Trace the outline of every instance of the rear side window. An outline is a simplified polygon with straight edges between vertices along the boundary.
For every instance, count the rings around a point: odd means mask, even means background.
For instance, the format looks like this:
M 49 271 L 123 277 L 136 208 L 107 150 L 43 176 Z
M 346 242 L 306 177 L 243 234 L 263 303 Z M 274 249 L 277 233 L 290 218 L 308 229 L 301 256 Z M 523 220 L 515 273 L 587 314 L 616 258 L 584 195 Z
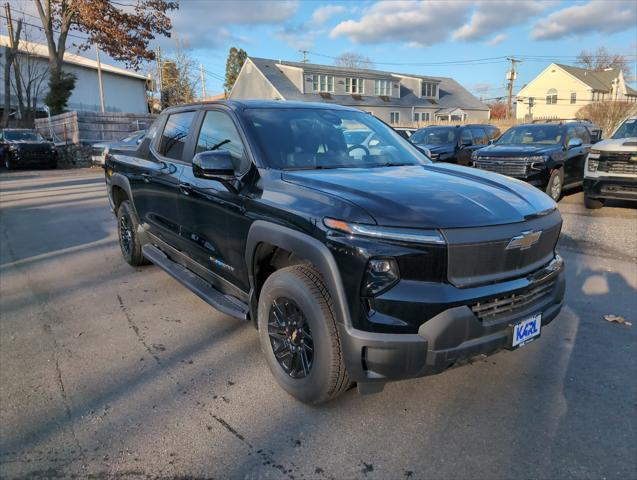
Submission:
M 246 155 L 243 143 L 238 131 L 232 120 L 226 113 L 212 110 L 206 112 L 199 134 L 195 153 L 214 150 L 226 150 L 231 154 L 236 172 L 241 173 L 245 172 L 249 165 L 249 161 Z
M 482 128 L 476 127 L 472 127 L 471 132 L 474 138 L 474 144 L 479 145 L 484 144 L 488 144 L 488 139 L 489 141 L 487 134 Z
M 169 115 L 162 133 L 159 148 L 159 153 L 165 157 L 177 160 L 183 160 L 183 150 L 196 112 L 190 111 L 188 112 L 182 112 Z

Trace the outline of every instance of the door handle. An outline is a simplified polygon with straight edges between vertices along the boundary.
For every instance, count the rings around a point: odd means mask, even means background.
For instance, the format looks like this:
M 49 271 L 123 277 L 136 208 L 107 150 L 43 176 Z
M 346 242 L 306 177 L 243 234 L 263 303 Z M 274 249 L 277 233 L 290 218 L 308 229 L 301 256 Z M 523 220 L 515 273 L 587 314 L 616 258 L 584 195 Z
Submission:
M 179 189 L 184 195 L 188 195 L 190 194 L 192 190 L 192 186 L 188 183 L 180 183 L 179 185 Z

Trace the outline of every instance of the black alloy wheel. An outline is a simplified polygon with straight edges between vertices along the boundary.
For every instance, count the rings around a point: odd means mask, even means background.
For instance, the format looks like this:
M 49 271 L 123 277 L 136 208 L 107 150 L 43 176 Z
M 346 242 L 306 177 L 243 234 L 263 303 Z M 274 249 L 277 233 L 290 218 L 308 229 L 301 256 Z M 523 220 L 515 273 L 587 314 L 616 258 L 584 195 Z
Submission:
M 119 233 L 120 245 L 122 250 L 126 257 L 130 257 L 132 252 L 133 246 L 133 233 L 131 224 L 129 219 L 127 215 L 121 215 L 119 221 Z
M 303 378 L 309 375 L 314 361 L 314 344 L 309 325 L 303 313 L 297 304 L 289 298 L 279 297 L 274 300 L 271 305 L 268 320 L 268 333 L 272 350 L 277 361 L 286 374 L 295 379 Z

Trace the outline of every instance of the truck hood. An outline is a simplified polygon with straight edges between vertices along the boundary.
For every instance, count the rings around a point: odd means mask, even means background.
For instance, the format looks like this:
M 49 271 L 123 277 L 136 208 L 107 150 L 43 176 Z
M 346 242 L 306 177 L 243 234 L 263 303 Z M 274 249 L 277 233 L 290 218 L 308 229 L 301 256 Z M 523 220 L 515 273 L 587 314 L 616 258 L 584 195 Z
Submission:
M 603 140 L 594 144 L 591 149 L 607 152 L 637 152 L 637 137 L 633 137 L 631 138 L 611 139 Z
M 526 156 L 534 156 L 547 154 L 562 150 L 561 145 L 524 145 L 508 144 L 504 145 L 492 144 L 477 151 L 477 156 L 491 156 L 496 157 L 500 156 L 505 157 L 514 157 L 518 156 L 522 158 Z
M 431 153 L 449 153 L 454 152 L 455 148 L 455 144 L 449 143 L 451 144 L 442 144 L 444 145 L 436 144 L 415 144 L 419 147 L 428 149 Z
M 363 208 L 380 225 L 387 226 L 421 228 L 454 228 L 516 223 L 555 208 L 555 204 L 548 196 L 526 183 L 496 174 L 450 164 L 373 168 L 368 170 L 354 169 L 341 169 L 283 172 L 282 177 L 284 181 L 339 197 Z

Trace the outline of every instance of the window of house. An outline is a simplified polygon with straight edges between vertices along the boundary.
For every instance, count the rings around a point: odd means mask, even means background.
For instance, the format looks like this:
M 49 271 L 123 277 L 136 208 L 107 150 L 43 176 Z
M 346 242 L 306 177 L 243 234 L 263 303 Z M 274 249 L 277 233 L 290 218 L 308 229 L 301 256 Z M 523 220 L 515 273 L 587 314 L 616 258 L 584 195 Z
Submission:
M 421 92 L 421 96 L 426 97 L 436 97 L 437 95 L 437 84 L 429 82 L 423 82 L 422 85 Z
M 334 93 L 334 77 L 329 75 L 313 74 L 313 90 L 317 92 L 323 92 Z
M 546 100 L 546 104 L 557 104 L 557 90 L 555 89 L 550 89 L 547 91 Z
M 353 94 L 364 94 L 364 83 L 363 79 L 357 78 L 345 78 L 345 92 Z
M 390 112 L 390 124 L 399 124 L 400 122 L 400 112 Z
M 413 121 L 416 122 L 420 122 L 421 120 L 421 113 L 417 112 L 414 112 L 414 116 Z
M 242 140 L 237 129 L 232 120 L 225 112 L 211 110 L 206 113 L 199 134 L 196 147 L 196 153 L 214 150 L 224 150 L 229 152 L 233 160 L 236 172 L 243 173 L 249 165 L 249 161 L 246 155 Z
M 178 160 L 183 160 L 183 150 L 196 112 L 192 111 L 181 112 L 170 115 L 167 120 L 160 140 L 159 149 L 160 154 L 168 158 Z
M 529 107 L 533 107 L 534 105 L 535 100 L 534 97 L 529 97 L 528 101 Z
M 576 102 L 576 92 L 571 92 L 570 97 L 570 102 L 571 104 L 575 104 Z
M 422 121 L 430 121 L 430 113 L 428 112 L 423 112 L 422 115 Z
M 392 92 L 392 82 L 389 80 L 375 80 L 375 95 L 380 96 L 390 96 Z

